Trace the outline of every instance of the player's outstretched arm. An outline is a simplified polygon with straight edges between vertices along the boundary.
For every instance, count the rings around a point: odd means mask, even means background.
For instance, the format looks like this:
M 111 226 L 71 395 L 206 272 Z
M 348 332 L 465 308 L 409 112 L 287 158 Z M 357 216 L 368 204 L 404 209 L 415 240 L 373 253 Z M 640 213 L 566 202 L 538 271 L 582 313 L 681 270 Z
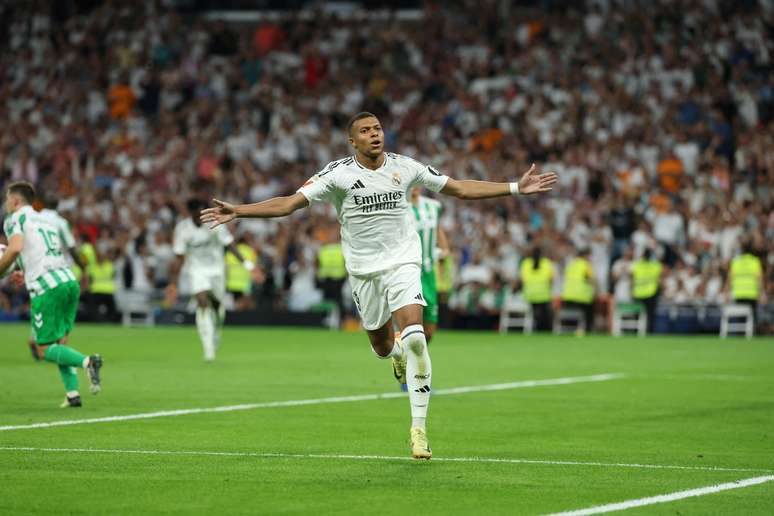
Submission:
M 270 218 L 286 216 L 301 208 L 308 206 L 308 199 L 302 194 L 298 192 L 290 196 L 278 197 L 257 203 L 236 205 L 213 199 L 214 207 L 201 210 L 201 222 L 210 224 L 210 229 L 238 218 Z
M 550 191 L 557 180 L 557 173 L 549 172 L 542 174 L 536 173 L 536 166 L 533 164 L 517 183 L 501 183 L 485 181 L 467 180 L 456 180 L 449 178 L 441 193 L 453 196 L 462 199 L 484 199 L 519 194 L 527 195 L 546 192 Z

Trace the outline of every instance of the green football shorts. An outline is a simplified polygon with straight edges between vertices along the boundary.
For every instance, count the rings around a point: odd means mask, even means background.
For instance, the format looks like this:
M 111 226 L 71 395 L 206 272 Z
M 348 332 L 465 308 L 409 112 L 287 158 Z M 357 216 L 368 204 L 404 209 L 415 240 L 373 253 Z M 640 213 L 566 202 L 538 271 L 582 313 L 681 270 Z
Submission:
M 438 297 L 435 273 L 434 271 L 428 272 L 423 271 L 421 275 L 422 293 L 427 305 L 424 310 L 423 318 L 425 322 L 436 324 L 438 321 L 439 316 Z
M 36 343 L 40 345 L 52 344 L 68 334 L 73 329 L 79 303 L 80 287 L 76 281 L 67 281 L 32 298 L 30 314 L 32 333 Z

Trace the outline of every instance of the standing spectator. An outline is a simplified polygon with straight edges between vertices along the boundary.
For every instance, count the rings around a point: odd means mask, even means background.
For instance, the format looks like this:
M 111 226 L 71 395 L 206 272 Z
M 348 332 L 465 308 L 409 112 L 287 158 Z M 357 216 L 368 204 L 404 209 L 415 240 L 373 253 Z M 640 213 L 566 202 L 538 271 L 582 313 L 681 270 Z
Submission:
M 653 234 L 658 243 L 662 245 L 664 250 L 664 262 L 667 266 L 671 266 L 679 259 L 678 251 L 683 246 L 685 241 L 684 220 L 682 214 L 675 209 L 672 202 L 668 202 L 666 208 L 662 211 L 657 211 L 653 218 Z
M 585 320 L 585 327 L 588 331 L 592 331 L 593 317 L 594 285 L 594 274 L 593 269 L 589 260 L 590 252 L 588 248 L 578 250 L 575 257 L 569 261 L 564 270 L 563 286 L 561 298 L 563 307 L 578 308 L 583 312 Z
M 626 204 L 626 200 L 623 194 L 617 194 L 612 208 L 607 214 L 608 223 L 612 232 L 613 240 L 612 254 L 611 258 L 614 262 L 622 255 L 624 250 L 629 246 L 632 235 L 637 227 L 636 213 L 632 207 Z
M 338 232 L 332 230 L 328 232 L 328 241 L 320 247 L 317 257 L 317 286 L 322 290 L 324 299 L 328 301 L 333 301 L 340 310 L 340 314 L 344 313 L 342 289 L 347 276 L 344 257 L 341 244 L 338 237 Z
M 523 295 L 526 302 L 530 304 L 534 320 L 535 329 L 539 331 L 547 331 L 551 330 L 552 313 L 551 309 L 552 287 L 555 270 L 553 262 L 549 259 L 543 256 L 541 247 L 536 245 L 532 250 L 531 255 L 523 260 L 520 267 L 520 275 Z
M 632 296 L 635 301 L 642 303 L 645 308 L 647 316 L 647 329 L 648 333 L 652 332 L 655 319 L 655 313 L 658 300 L 662 277 L 663 267 L 659 261 L 655 260 L 651 249 L 646 249 L 643 256 L 632 264 L 631 269 L 632 281 L 633 285 Z
M 759 300 L 765 292 L 763 281 L 762 266 L 759 258 L 753 254 L 752 245 L 747 241 L 743 246 L 741 254 L 732 260 L 728 276 L 729 280 L 729 284 L 726 290 L 730 290 L 731 297 L 735 303 L 746 304 L 752 308 L 754 321 L 757 321 L 757 308 Z

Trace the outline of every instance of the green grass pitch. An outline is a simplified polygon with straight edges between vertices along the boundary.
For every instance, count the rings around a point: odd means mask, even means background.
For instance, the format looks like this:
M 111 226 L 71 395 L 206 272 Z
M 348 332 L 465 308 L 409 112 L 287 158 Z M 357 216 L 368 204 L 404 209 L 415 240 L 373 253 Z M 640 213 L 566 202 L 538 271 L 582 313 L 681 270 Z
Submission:
M 615 373 L 625 376 L 605 381 L 433 396 L 427 428 L 435 458 L 429 462 L 408 460 L 409 407 L 406 399 L 398 398 L 285 406 L 39 428 L 0 430 L 0 514 L 423 514 L 541 514 L 578 509 L 774 474 L 774 341 L 697 337 L 611 338 L 597 335 L 584 338 L 440 332 L 431 346 L 435 389 Z M 84 408 L 58 409 L 64 394 L 54 364 L 32 362 L 26 347 L 27 326 L 0 324 L 0 427 L 194 408 L 397 392 L 389 362 L 375 360 L 363 333 L 341 333 L 318 330 L 226 328 L 217 362 L 205 365 L 194 327 L 143 329 L 79 325 L 71 343 L 84 353 L 100 352 L 105 360 L 102 394 L 88 395 L 85 376 L 80 374 Z M 627 514 L 774 514 L 774 481 L 760 485 L 628 510 Z M 686 468 L 645 468 L 636 464 L 682 466 Z M 518 459 L 510 462 L 482 461 L 474 458 Z M 118 453 L 118 449 L 150 453 Z

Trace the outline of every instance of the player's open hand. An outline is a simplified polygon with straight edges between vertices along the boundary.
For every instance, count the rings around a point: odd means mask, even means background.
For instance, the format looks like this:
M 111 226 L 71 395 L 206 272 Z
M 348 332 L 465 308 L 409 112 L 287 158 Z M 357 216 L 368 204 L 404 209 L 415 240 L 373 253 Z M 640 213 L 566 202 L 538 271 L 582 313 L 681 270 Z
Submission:
M 536 165 L 533 163 L 529 170 L 524 174 L 518 184 L 519 193 L 526 195 L 545 192 L 552 190 L 552 186 L 557 182 L 558 177 L 555 172 L 549 172 L 542 174 L 538 174 L 536 171 Z
M 202 223 L 209 224 L 210 230 L 222 224 L 228 223 L 236 218 L 236 214 L 235 205 L 215 199 L 213 199 L 214 207 L 205 209 L 200 212 L 200 219 Z

